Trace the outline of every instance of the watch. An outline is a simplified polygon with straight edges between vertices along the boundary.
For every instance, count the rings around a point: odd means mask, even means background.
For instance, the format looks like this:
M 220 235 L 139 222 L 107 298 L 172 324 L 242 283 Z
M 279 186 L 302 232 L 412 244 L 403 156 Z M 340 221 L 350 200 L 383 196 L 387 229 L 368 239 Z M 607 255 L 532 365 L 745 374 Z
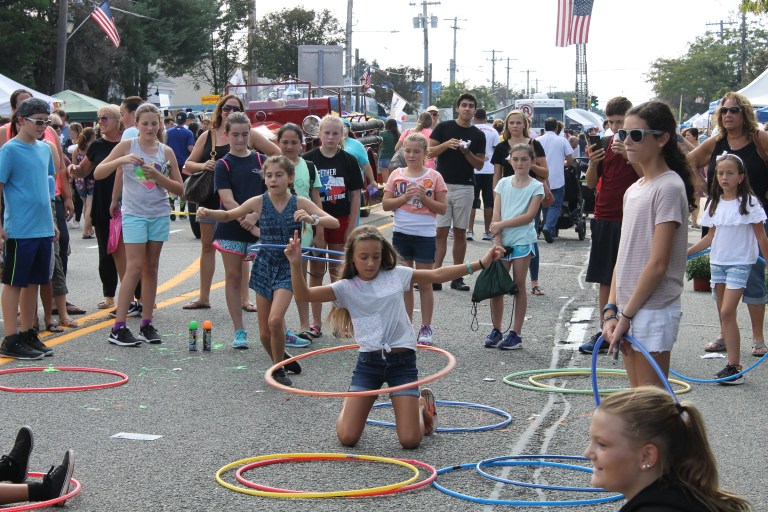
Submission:
M 314 214 L 312 215 L 313 221 L 311 224 L 312 225 L 318 225 L 320 220 L 320 216 L 316 214 Z

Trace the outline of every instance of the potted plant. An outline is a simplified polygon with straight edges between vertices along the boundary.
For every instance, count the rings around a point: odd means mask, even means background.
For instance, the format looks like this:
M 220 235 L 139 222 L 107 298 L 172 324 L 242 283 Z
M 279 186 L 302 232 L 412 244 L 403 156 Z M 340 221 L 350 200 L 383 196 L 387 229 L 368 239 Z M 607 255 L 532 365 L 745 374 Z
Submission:
M 694 258 L 688 261 L 686 265 L 686 278 L 689 280 L 693 280 L 693 285 L 694 291 L 711 291 L 710 282 L 711 278 L 710 269 L 710 259 L 708 253 Z

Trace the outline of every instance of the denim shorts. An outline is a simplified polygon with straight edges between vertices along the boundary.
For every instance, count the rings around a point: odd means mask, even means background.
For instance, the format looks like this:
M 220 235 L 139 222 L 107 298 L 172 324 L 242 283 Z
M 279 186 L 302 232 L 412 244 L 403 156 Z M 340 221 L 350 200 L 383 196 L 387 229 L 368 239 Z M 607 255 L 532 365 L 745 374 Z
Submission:
M 407 351 L 386 353 L 382 351 L 368 352 L 360 352 L 353 374 L 349 391 L 353 392 L 380 389 L 385 382 L 391 387 L 418 381 L 418 370 L 416 364 L 416 354 L 414 350 Z M 391 393 L 390 396 L 419 396 L 418 386 Z
M 168 214 L 161 217 L 143 217 L 126 214 L 122 215 L 122 231 L 124 243 L 145 243 L 149 241 L 160 242 L 168 241 L 170 229 L 170 218 Z
M 414 261 L 418 263 L 434 263 L 436 254 L 436 237 L 427 237 L 412 235 L 394 231 L 392 237 L 392 243 L 401 259 L 404 261 Z
M 719 265 L 710 263 L 711 277 L 711 284 L 714 288 L 714 285 L 725 283 L 727 289 L 742 289 L 746 288 L 749 275 L 751 271 L 752 265 Z

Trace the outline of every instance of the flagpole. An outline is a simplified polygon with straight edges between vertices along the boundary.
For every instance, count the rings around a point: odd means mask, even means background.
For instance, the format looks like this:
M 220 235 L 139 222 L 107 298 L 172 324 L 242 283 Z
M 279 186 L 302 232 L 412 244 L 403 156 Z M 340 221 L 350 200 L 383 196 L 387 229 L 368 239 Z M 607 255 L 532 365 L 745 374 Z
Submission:
M 74 34 L 90 19 L 90 16 L 87 16 L 69 35 L 67 38 L 67 41 L 69 41 Z

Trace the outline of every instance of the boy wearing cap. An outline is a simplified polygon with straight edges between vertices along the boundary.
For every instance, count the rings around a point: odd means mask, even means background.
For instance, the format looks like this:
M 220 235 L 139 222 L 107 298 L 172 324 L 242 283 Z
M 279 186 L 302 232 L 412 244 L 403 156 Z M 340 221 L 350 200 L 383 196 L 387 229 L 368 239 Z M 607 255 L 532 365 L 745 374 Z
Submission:
M 20 308 L 21 334 L 17 331 L 16 321 L 4 321 L 4 338 L 0 348 L 0 355 L 20 359 L 36 360 L 53 353 L 37 337 L 32 329 L 39 285 L 50 282 L 51 268 L 52 244 L 55 235 L 49 191 L 49 176 L 54 177 L 56 173 L 52 151 L 46 143 L 39 141 L 45 132 L 50 111 L 46 102 L 36 98 L 30 98 L 19 105 L 17 112 L 20 132 L 0 149 L 0 188 L 5 204 L 5 210 L 0 229 L 0 249 L 4 250 L 3 290 L 1 295 L 3 319 L 14 319 Z

